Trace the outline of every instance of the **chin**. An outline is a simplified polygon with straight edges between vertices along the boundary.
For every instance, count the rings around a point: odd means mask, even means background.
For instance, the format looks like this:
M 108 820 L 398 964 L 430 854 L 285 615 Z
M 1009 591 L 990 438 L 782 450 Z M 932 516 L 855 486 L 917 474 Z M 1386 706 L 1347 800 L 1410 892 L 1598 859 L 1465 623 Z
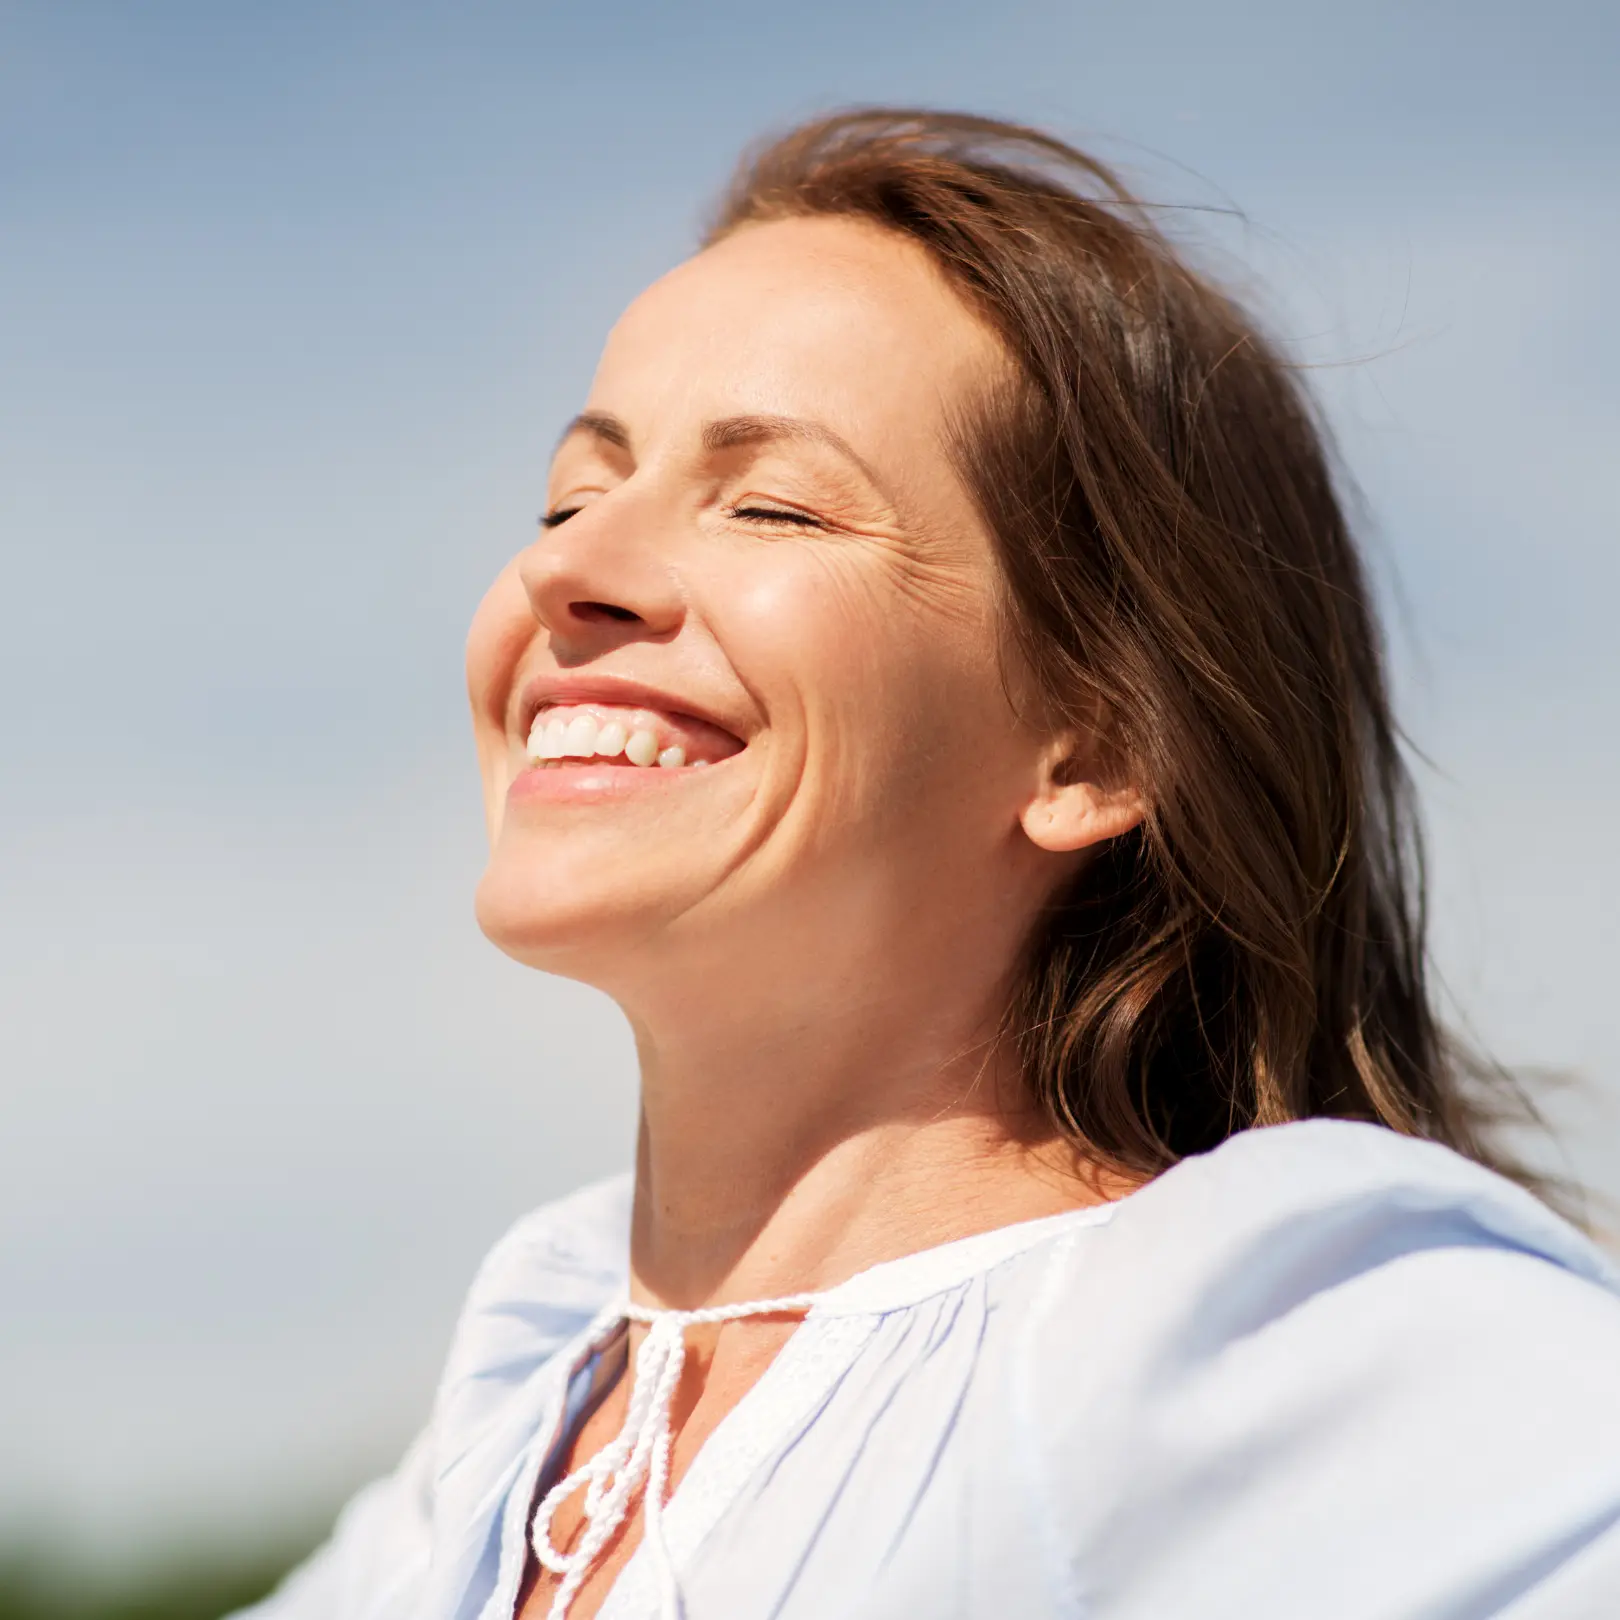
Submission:
M 602 987 L 613 977 L 613 965 L 652 942 L 672 908 L 669 897 L 604 864 L 523 860 L 497 846 L 475 892 L 475 916 L 484 935 L 506 955 L 528 966 Z
M 583 977 L 584 960 L 597 955 L 605 929 L 600 907 L 587 895 L 574 894 L 568 902 L 559 902 L 558 892 L 535 874 L 512 874 L 501 871 L 499 861 L 492 861 L 476 888 L 474 906 L 476 919 L 486 938 L 506 955 L 528 966 L 569 977 Z

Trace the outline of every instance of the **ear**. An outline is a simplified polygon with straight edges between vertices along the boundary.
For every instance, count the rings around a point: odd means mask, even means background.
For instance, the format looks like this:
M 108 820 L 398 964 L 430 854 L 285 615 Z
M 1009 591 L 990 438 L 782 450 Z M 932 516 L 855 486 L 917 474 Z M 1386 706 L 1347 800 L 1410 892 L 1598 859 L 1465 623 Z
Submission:
M 1071 733 L 1054 740 L 1041 758 L 1037 789 L 1020 814 L 1020 825 L 1033 844 L 1052 853 L 1077 852 L 1117 838 L 1141 823 L 1147 811 L 1138 787 L 1105 768 L 1095 738 L 1080 738 Z

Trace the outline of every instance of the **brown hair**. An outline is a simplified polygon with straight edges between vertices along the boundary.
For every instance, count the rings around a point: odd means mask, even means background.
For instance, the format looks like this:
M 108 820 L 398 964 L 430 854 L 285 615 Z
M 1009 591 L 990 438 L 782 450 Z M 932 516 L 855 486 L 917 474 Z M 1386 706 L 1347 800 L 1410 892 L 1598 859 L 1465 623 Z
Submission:
M 1058 719 L 1082 727 L 1106 715 L 1111 746 L 1150 806 L 1143 826 L 1108 845 L 1054 905 L 1032 939 L 1007 1026 L 1037 1096 L 1067 1137 L 1127 1169 L 1151 1174 L 1244 1128 L 1322 1115 L 1373 1120 L 1503 1166 L 1489 1139 L 1494 1071 L 1464 1059 L 1437 1022 L 1426 977 L 1421 846 L 1364 568 L 1337 494 L 1324 434 L 1298 376 L 1230 297 L 1189 265 L 1108 167 L 1045 133 L 985 117 L 874 108 L 813 121 L 749 156 L 724 199 L 708 241 L 751 222 L 820 214 L 865 219 L 923 245 L 960 294 L 1000 333 L 1013 364 L 957 432 L 961 466 L 1001 550 L 1013 633 Z

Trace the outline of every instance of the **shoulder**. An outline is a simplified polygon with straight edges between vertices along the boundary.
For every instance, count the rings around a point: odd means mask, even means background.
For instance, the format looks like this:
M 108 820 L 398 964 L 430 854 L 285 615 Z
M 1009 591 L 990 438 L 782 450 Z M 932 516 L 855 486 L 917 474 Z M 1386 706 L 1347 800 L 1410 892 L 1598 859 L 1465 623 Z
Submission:
M 1241 1132 L 1210 1153 L 1185 1161 L 1118 1206 L 1117 1231 L 1152 1241 L 1175 1231 L 1189 1254 L 1237 1249 L 1264 1236 L 1268 1256 L 1318 1249 L 1329 1232 L 1334 1249 L 1377 1232 L 1397 1242 L 1500 1245 L 1535 1253 L 1589 1278 L 1614 1283 L 1614 1268 L 1591 1242 L 1524 1189 L 1445 1147 L 1398 1134 L 1381 1126 L 1336 1120 L 1314 1120 Z
M 454 1449 L 559 1350 L 575 1338 L 626 1285 L 632 1178 L 626 1173 L 597 1182 L 524 1215 L 494 1244 L 477 1271 L 455 1329 L 434 1412 L 441 1443 Z
M 1218 1611 L 1269 1614 L 1279 1593 L 1313 1616 L 1440 1611 L 1497 1592 L 1503 1605 L 1601 1538 L 1620 1537 L 1620 1305 L 1610 1264 L 1588 1240 L 1521 1189 L 1446 1150 L 1367 1125 L 1317 1122 L 1252 1131 L 1167 1173 L 1054 1255 L 1042 1320 L 1030 1322 L 1044 1498 L 1072 1529 L 1073 1571 L 1101 1616 L 1175 1612 L 1191 1592 L 1219 1589 Z
M 1407 1343 L 1495 1324 L 1476 1354 L 1499 1354 L 1512 1344 L 1549 1341 L 1562 1317 L 1588 1317 L 1620 1327 L 1620 1281 L 1611 1262 L 1591 1241 L 1526 1191 L 1443 1147 L 1400 1136 L 1380 1127 L 1337 1121 L 1314 1121 L 1245 1132 L 1208 1154 L 1187 1160 L 1114 1207 L 1106 1224 L 1076 1236 L 1054 1260 L 1052 1329 L 1061 1334 L 1078 1302 L 1107 1303 L 1106 1327 L 1089 1337 L 1131 1355 L 1149 1344 L 1189 1365 L 1231 1350 L 1273 1327 L 1301 1335 L 1354 1301 L 1358 1337 L 1387 1332 Z
M 516 1302 L 527 1302 L 543 1314 L 553 1312 L 594 1314 L 604 1295 L 625 1283 L 633 1187 L 628 1171 L 593 1183 L 522 1215 L 493 1245 L 477 1271 L 466 1303 L 469 1316 L 493 1309 L 503 1314 Z
M 1246 1131 L 1206 1155 L 1188 1159 L 1115 1207 L 1097 1242 L 1086 1247 L 1084 1262 L 1129 1269 L 1144 1308 L 1182 1309 L 1193 1300 L 1238 1331 L 1246 1313 L 1281 1312 L 1316 1294 L 1417 1253 L 1492 1250 L 1532 1258 L 1609 1291 L 1618 1282 L 1613 1265 L 1593 1243 L 1523 1188 L 1443 1147 L 1362 1123 L 1321 1120 Z
M 490 1507 L 534 1430 L 534 1402 L 549 1363 L 625 1286 L 632 1178 L 625 1174 L 593 1185 L 521 1217 L 490 1250 L 474 1279 L 455 1330 L 431 1423 L 393 1474 L 362 1491 L 345 1509 L 329 1542 L 243 1620 L 341 1620 L 449 1611 L 433 1594 L 469 1587 L 487 1551 Z

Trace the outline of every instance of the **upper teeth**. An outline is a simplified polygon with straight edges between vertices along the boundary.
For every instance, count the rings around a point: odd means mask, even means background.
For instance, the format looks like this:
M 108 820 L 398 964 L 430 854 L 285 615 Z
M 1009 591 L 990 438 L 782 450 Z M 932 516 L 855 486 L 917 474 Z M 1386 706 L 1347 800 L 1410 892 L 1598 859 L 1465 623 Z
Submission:
M 674 768 L 685 764 L 685 749 L 677 744 L 660 750 L 656 732 L 643 725 L 628 727 L 616 718 L 603 721 L 588 713 L 575 714 L 572 718 L 542 713 L 535 717 L 527 741 L 527 752 L 532 759 L 545 760 L 568 758 L 613 758 L 622 755 L 634 765 Z

